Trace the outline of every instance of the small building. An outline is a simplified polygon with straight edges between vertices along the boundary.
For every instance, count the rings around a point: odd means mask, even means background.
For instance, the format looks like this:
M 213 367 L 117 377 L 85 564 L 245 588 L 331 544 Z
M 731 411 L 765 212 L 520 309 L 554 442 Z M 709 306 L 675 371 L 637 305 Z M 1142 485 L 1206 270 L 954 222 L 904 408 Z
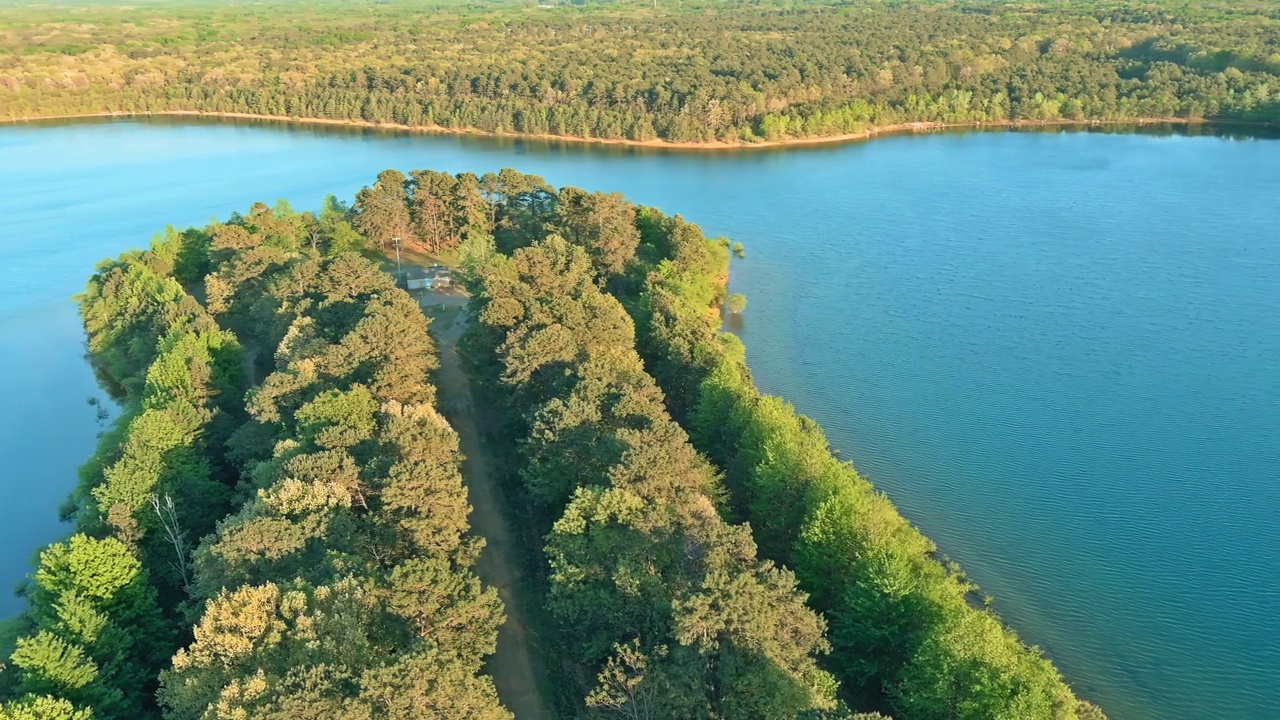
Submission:
M 405 287 L 409 290 L 416 290 L 427 289 L 430 287 L 426 269 L 412 267 L 403 271 L 403 282 Z
M 426 268 L 412 267 L 403 271 L 403 281 L 406 288 L 410 290 L 439 290 L 451 288 L 453 284 L 452 274 L 450 269 L 444 266 L 436 265 Z
M 452 269 L 448 267 L 440 265 L 435 265 L 428 269 L 428 277 L 431 289 L 451 289 L 453 285 Z

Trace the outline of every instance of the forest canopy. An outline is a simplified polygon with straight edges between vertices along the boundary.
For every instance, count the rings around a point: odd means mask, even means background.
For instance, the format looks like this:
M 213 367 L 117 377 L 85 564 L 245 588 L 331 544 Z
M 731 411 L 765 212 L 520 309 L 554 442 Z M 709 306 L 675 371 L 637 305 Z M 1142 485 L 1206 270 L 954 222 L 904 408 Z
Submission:
M 158 235 L 151 248 L 100 263 L 79 302 L 93 365 L 123 411 L 86 465 L 66 510 L 75 532 L 41 552 L 25 592 L 29 604 L 15 648 L 0 675 L 0 719 L 67 720 L 165 718 L 509 718 L 482 663 L 494 650 L 504 605 L 472 570 L 483 541 L 471 535 L 456 434 L 435 408 L 435 348 L 419 305 L 372 261 L 350 251 L 350 210 L 331 200 L 319 215 L 259 204 L 225 222 Z
M 99 113 L 208 112 L 396 124 L 463 131 L 645 141 L 746 143 L 849 134 L 906 123 L 1000 123 L 1161 119 L 1271 123 L 1280 120 L 1280 2 L 1144 0 L 899 2 L 618 2 L 594 4 L 349 2 L 258 3 L 193 0 L 118 7 L 104 4 L 0 8 L 0 118 L 15 119 Z

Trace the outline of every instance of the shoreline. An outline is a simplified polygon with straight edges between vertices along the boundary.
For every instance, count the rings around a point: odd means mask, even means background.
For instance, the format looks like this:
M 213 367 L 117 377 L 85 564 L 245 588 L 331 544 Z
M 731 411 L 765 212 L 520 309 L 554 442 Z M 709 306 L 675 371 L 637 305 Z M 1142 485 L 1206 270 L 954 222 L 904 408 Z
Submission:
M 1011 120 L 984 122 L 911 122 L 871 127 L 855 133 L 754 142 L 675 142 L 659 139 L 641 141 L 624 139 L 588 138 L 547 134 L 505 133 L 437 126 L 419 126 L 344 119 L 280 116 L 232 112 L 208 112 L 189 110 L 169 110 L 150 112 L 101 112 L 0 119 L 0 125 L 32 124 L 46 121 L 100 118 L 167 117 L 188 117 L 278 122 L 287 124 L 361 128 L 425 134 L 481 137 L 673 150 L 710 151 L 772 149 L 849 143 L 868 140 L 880 136 L 925 133 L 951 129 L 1007 129 L 1049 127 L 1098 127 L 1167 125 L 1229 127 L 1276 127 L 1272 124 L 1202 119 L 1148 117 L 1125 120 Z

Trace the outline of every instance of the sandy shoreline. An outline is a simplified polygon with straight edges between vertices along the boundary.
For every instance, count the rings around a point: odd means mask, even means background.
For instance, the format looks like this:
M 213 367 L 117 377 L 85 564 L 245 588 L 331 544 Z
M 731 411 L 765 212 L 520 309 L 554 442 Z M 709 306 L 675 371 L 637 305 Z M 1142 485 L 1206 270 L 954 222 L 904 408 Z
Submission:
M 461 129 L 436 126 L 415 126 L 354 120 L 263 115 L 248 113 L 173 110 L 153 112 L 107 112 L 53 115 L 0 120 L 0 124 L 23 124 L 43 121 L 106 117 L 119 118 L 154 116 L 197 117 L 267 121 L 305 125 L 319 125 L 390 130 L 415 133 L 537 140 L 583 144 L 612 145 L 659 149 L 696 150 L 744 150 L 808 146 L 851 142 L 870 139 L 882 135 L 929 132 L 946 129 L 974 128 L 1087 127 L 1163 125 L 1236 125 L 1241 123 L 1222 123 L 1209 120 L 1192 120 L 1184 118 L 1145 118 L 1112 121 L 1032 120 L 958 123 L 924 122 L 903 123 L 869 128 L 858 133 L 754 142 L 672 142 L 659 139 L 643 141 L 619 139 L 586 138 L 545 134 L 497 133 L 473 129 Z

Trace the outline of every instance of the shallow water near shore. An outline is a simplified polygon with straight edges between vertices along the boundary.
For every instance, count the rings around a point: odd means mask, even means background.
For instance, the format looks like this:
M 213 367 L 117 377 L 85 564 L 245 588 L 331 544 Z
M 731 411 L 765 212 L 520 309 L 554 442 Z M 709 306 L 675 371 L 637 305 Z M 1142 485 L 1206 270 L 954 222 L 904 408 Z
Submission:
M 818 420 L 838 448 L 995 599 L 995 607 L 1026 640 L 1044 646 L 1078 691 L 1117 718 L 1267 718 L 1280 704 L 1280 454 L 1280 142 L 1195 128 L 1194 133 L 976 132 L 890 137 L 847 146 L 739 153 L 683 153 L 262 123 L 142 119 L 0 126 L 0 459 L 0 590 L 17 583 L 38 547 L 66 532 L 56 513 L 104 425 L 87 399 L 104 396 L 83 359 L 83 339 L 72 301 L 97 260 L 146 243 L 164 224 L 201 224 L 262 199 L 313 209 L 329 191 L 347 199 L 384 167 L 483 172 L 509 166 L 564 184 L 624 193 L 745 243 L 748 257 L 733 264 L 732 287 L 750 298 L 745 315 L 732 329 L 743 337 L 758 384 Z M 20 610 L 22 601 L 2 593 L 0 615 Z

